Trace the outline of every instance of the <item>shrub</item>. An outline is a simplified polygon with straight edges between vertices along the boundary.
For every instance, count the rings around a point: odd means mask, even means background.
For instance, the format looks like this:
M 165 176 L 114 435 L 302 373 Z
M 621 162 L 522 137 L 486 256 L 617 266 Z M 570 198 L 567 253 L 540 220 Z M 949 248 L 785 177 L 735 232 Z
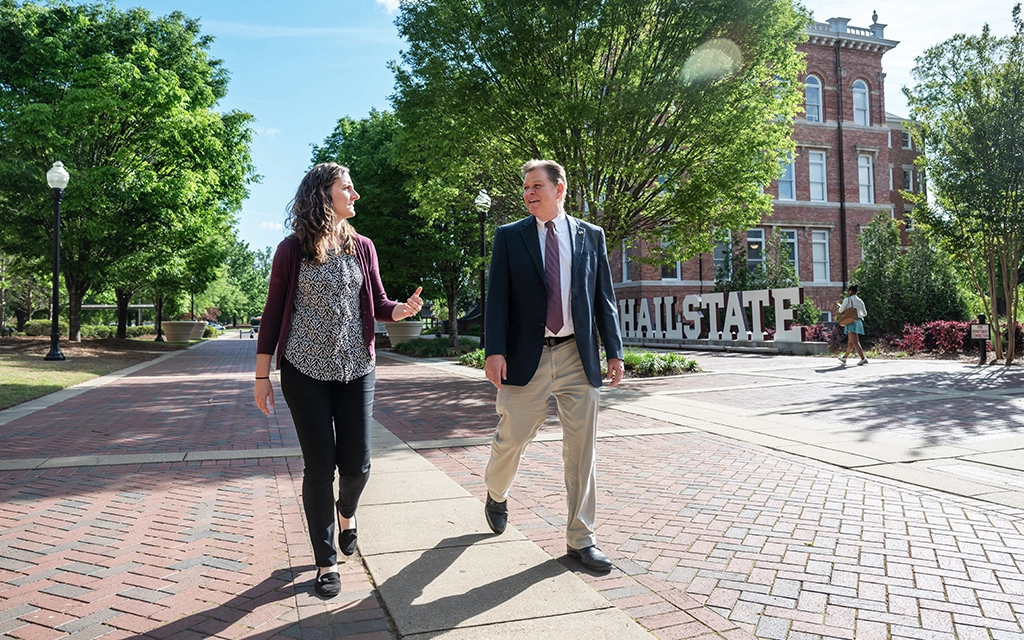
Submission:
M 31 320 L 25 323 L 25 336 L 47 336 L 51 335 L 52 325 L 52 321 L 47 319 L 42 319 L 38 320 Z M 63 321 L 58 321 L 58 332 L 61 337 L 67 337 L 69 333 L 69 327 L 67 322 Z
M 478 342 L 468 338 L 460 338 L 458 346 L 451 348 L 447 339 L 430 339 L 416 338 L 399 344 L 393 347 L 393 351 L 407 356 L 428 358 L 435 357 L 447 357 L 458 356 L 478 348 Z
M 214 327 L 207 326 L 204 331 L 203 338 L 214 338 L 218 337 L 219 333 L 217 329 L 213 328 Z
M 672 352 L 653 352 L 628 349 L 624 352 L 624 363 L 626 371 L 637 377 L 651 377 L 698 371 L 699 367 L 695 360 L 688 359 L 680 354 Z
M 969 322 L 939 320 L 935 320 L 921 324 L 924 334 L 926 348 L 939 353 L 949 353 L 961 351 L 970 346 L 969 329 Z
M 134 326 L 126 327 L 126 336 L 129 338 L 136 338 L 149 335 L 155 335 L 156 331 L 155 326 L 147 325 L 142 326 Z
M 480 369 L 485 369 L 485 353 L 484 349 L 476 349 L 458 357 L 458 364 L 469 366 Z
M 897 342 L 897 347 L 909 354 L 914 354 L 926 349 L 925 331 L 922 327 L 910 324 L 904 326 L 902 337 Z

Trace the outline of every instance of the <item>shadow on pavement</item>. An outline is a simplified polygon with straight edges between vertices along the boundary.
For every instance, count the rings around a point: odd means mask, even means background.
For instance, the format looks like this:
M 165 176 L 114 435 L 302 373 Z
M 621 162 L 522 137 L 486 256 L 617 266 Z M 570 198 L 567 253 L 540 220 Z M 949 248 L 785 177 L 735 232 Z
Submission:
M 378 586 L 378 591 L 392 615 L 402 636 L 454 628 L 463 622 L 503 606 L 514 596 L 546 580 L 565 574 L 567 570 L 558 560 L 552 559 L 485 584 L 427 602 L 417 603 L 424 595 L 425 590 L 455 564 L 475 543 L 492 538 L 491 534 L 468 534 L 442 540 L 433 548 L 424 552 L 415 560 Z M 500 554 L 500 544 L 485 545 L 493 548 L 495 554 Z M 502 622 L 509 620 L 502 616 Z

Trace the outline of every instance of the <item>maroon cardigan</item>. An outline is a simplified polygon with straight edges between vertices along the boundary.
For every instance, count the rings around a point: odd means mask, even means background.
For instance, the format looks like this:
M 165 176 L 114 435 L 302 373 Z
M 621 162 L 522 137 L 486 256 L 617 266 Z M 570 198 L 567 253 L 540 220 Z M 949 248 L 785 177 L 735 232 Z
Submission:
M 276 367 L 280 367 L 290 329 L 302 256 L 299 241 L 293 236 L 288 236 L 278 246 L 273 261 L 267 300 L 259 328 L 257 354 L 272 354 L 277 350 Z M 394 308 L 401 304 L 388 299 L 379 275 L 378 260 L 374 245 L 369 238 L 356 234 L 354 238 L 356 256 L 363 274 L 363 284 L 359 293 L 363 336 L 369 348 L 370 355 L 374 358 L 375 326 L 374 320 L 391 321 Z

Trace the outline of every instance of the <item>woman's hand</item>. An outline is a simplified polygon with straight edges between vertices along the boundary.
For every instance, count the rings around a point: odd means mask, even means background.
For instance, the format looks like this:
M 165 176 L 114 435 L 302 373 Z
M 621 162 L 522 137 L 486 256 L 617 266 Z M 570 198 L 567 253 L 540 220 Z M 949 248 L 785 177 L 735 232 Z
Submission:
M 408 298 L 406 302 L 394 308 L 392 315 L 393 320 L 396 322 L 415 315 L 422 309 L 423 301 L 419 294 L 422 292 L 422 287 L 418 287 L 414 293 Z
M 274 406 L 274 397 L 272 384 L 269 379 L 257 379 L 255 382 L 254 393 L 255 401 L 258 407 L 265 415 L 270 416 L 270 411 Z

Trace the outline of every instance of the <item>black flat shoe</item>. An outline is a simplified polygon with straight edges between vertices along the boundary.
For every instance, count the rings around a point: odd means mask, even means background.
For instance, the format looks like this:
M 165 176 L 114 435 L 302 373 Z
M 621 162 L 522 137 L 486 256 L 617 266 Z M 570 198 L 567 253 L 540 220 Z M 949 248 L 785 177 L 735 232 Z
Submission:
M 339 536 L 339 546 L 342 553 L 346 556 L 350 556 L 354 554 L 356 550 L 357 540 L 356 528 L 342 530 Z
M 336 596 L 340 593 L 341 580 L 339 572 L 331 572 L 318 576 L 315 580 L 314 588 L 318 595 L 325 598 L 332 598 Z
M 567 555 L 578 560 L 587 568 L 597 572 L 609 572 L 613 566 L 611 560 L 595 545 L 580 549 L 575 549 L 567 546 Z
M 495 534 L 499 534 L 503 533 L 507 526 L 508 519 L 507 500 L 500 503 L 496 502 L 488 495 L 485 505 L 485 515 L 488 525 Z

